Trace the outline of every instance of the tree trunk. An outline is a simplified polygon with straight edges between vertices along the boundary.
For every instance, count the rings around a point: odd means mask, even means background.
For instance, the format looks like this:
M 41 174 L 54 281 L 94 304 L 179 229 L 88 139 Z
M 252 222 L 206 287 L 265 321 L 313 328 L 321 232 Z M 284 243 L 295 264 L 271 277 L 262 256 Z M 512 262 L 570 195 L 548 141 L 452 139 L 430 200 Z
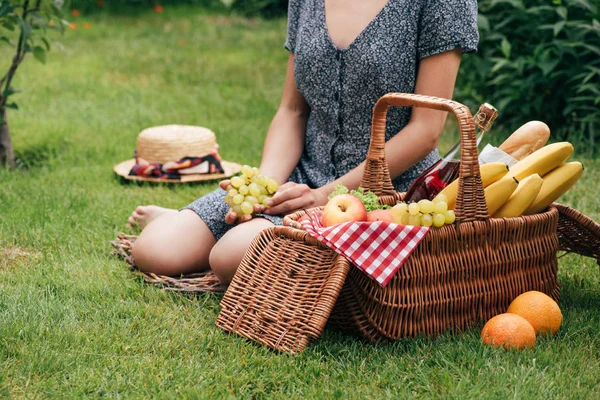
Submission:
M 0 126 L 0 167 L 15 167 L 15 160 L 13 148 L 10 134 L 8 124 L 6 113 L 6 109 L 0 110 L 2 117 L 2 123 Z

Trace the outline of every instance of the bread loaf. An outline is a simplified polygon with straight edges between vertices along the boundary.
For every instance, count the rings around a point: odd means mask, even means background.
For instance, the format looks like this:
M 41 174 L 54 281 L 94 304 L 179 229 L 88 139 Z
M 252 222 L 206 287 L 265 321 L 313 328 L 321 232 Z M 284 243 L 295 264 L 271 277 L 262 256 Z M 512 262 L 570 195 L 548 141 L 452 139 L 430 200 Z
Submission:
M 498 147 L 516 159 L 520 160 L 544 146 L 549 138 L 550 133 L 550 129 L 544 122 L 538 121 L 531 121 L 526 123 L 519 128 L 507 139 Z

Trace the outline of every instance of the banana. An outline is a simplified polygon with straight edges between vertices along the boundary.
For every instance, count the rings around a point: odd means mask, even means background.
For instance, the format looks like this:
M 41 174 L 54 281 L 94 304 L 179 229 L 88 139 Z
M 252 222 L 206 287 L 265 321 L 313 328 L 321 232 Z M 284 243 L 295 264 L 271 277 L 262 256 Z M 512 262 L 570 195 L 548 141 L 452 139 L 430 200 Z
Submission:
M 508 218 L 521 216 L 532 203 L 540 191 L 541 188 L 544 181 L 539 174 L 533 174 L 520 181 L 516 189 L 505 204 L 500 207 L 492 216 L 496 218 L 501 217 L 508 217 Z
M 574 150 L 572 144 L 565 142 L 559 142 L 545 146 L 526 157 L 512 166 L 509 172 L 503 179 L 509 179 L 513 177 L 520 181 L 528 176 L 536 173 L 543 177 L 547 173 L 565 162 L 570 157 Z
M 484 188 L 499 180 L 508 173 L 508 166 L 502 162 L 493 162 L 480 165 L 480 172 L 482 183 Z M 441 191 L 448 199 L 448 209 L 453 210 L 455 207 L 458 191 L 458 179 L 456 179 L 452 182 Z
M 532 203 L 525 212 L 525 216 L 543 211 L 553 202 L 572 187 L 582 175 L 584 168 L 580 162 L 570 162 L 562 165 L 543 176 L 543 183 L 540 191 Z
M 519 183 L 516 178 L 508 179 L 504 178 L 490 185 L 484 189 L 486 204 L 488 211 L 488 215 L 494 215 L 497 211 L 510 197 L 517 188 Z

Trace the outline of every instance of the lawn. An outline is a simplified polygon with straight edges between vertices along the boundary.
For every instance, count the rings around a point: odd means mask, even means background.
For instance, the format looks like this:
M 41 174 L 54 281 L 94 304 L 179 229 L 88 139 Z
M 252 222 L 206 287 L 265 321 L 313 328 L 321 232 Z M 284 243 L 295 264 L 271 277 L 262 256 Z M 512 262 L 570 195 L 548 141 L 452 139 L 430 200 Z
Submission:
M 13 85 L 25 91 L 17 97 L 21 110 L 9 114 L 15 149 L 28 168 L 9 172 L 0 170 L 0 397 L 21 398 L 410 398 L 600 398 L 600 270 L 594 261 L 570 254 L 559 259 L 563 326 L 556 337 L 539 339 L 536 349 L 519 352 L 493 349 L 480 345 L 479 332 L 482 325 L 463 333 L 374 345 L 330 329 L 299 356 L 282 355 L 218 329 L 214 324 L 220 308 L 218 295 L 191 296 L 172 293 L 147 285 L 130 273 L 123 261 L 111 255 L 109 241 L 124 229 L 126 219 L 136 205 L 153 203 L 178 208 L 213 189 L 216 183 L 183 186 L 123 184 L 112 172 L 113 165 L 132 156 L 138 132 L 149 126 L 174 123 L 208 126 L 216 132 L 223 158 L 253 165 L 259 164 L 262 141 L 281 95 L 286 57 L 284 20 L 264 21 L 204 14 L 198 8 L 180 8 L 160 14 L 144 13 L 134 16 L 98 15 L 78 21 L 90 21 L 91 28 L 68 31 L 62 41 L 65 49 L 52 51 L 45 66 L 27 59 Z M 600 222 L 600 203 L 597 184 L 600 179 L 600 160 L 582 160 L 587 168 L 582 179 L 562 200 Z M 0 71 L 5 70 L 11 53 L 6 46 L 0 48 Z

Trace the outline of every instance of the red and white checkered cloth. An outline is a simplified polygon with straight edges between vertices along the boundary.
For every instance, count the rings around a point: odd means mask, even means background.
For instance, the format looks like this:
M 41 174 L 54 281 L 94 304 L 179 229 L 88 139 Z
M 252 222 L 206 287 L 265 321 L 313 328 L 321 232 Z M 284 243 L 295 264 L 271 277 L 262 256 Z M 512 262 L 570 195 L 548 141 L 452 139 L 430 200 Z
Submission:
M 309 218 L 304 218 L 299 221 L 306 231 L 312 236 L 349 260 L 356 266 L 376 281 L 380 286 L 385 287 L 431 228 L 427 227 L 402 225 L 382 221 L 370 222 L 347 222 L 327 227 L 322 227 L 320 217 L 316 214 Z

